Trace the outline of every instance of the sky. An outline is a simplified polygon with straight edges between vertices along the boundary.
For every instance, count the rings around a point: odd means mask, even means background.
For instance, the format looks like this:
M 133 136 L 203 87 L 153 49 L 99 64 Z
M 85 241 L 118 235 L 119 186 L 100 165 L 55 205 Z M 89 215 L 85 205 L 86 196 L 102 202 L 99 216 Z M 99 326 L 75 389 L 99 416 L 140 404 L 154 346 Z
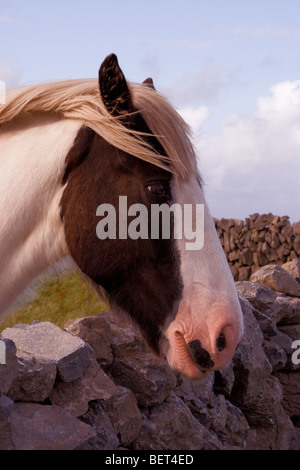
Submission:
M 100 64 L 110 52 L 116 53 L 126 78 L 136 83 L 152 76 L 156 89 L 165 94 L 192 128 L 207 201 L 212 215 L 218 218 L 244 218 L 255 212 L 290 216 L 291 223 L 300 219 L 300 0 L 205 0 L 126 0 L 103 1 L 97 0 L 0 0 L 0 79 L 8 87 L 60 79 L 97 77 Z

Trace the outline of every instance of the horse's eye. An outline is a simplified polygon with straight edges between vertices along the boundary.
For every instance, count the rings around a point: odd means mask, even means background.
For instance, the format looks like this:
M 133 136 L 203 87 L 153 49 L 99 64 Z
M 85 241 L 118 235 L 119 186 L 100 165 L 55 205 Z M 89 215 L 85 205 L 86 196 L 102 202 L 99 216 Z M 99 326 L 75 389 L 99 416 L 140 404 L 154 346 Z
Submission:
M 148 191 L 152 193 L 154 196 L 163 197 L 161 198 L 171 199 L 171 191 L 170 186 L 168 182 L 155 182 L 148 185 L 147 186 Z

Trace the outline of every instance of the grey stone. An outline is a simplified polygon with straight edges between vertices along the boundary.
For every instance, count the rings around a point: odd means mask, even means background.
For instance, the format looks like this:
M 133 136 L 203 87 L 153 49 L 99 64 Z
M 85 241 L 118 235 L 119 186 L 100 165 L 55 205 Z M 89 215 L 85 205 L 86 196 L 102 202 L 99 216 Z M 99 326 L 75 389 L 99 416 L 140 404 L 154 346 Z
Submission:
M 252 312 L 252 307 L 250 303 L 246 298 L 239 294 L 239 298 L 244 316 L 244 335 L 242 340 L 237 349 L 232 361 L 235 379 L 230 395 L 230 401 L 235 405 L 242 409 L 250 409 L 255 406 L 257 398 L 259 394 L 263 383 L 265 379 L 271 375 L 272 367 L 267 359 L 263 347 L 263 335 L 255 317 Z
M 116 432 L 119 437 L 120 443 L 127 446 L 135 440 L 138 435 L 142 425 L 142 415 L 137 405 L 137 401 L 132 391 L 121 386 L 118 386 L 111 397 L 106 400 L 101 400 L 101 403 L 111 421 Z
M 283 325 L 278 327 L 279 330 L 283 333 L 288 336 L 293 340 L 300 340 L 300 324 L 293 324 L 291 325 Z
M 13 401 L 4 395 L 0 397 L 0 450 L 15 450 L 12 433 L 11 426 L 11 415 L 13 407 Z
M 52 404 L 60 406 L 74 416 L 78 417 L 86 413 L 88 409 L 88 405 L 90 401 L 100 399 L 109 399 L 115 391 L 116 387 L 114 383 L 104 372 L 95 359 L 90 366 L 81 377 L 71 382 L 67 382 L 57 381 L 49 396 L 50 400 Z
M 287 413 L 286 413 L 283 408 L 281 404 L 276 416 L 277 432 L 274 448 L 280 450 L 290 450 L 291 443 L 292 443 L 295 436 L 295 428 L 292 422 Z
M 282 369 L 286 364 L 287 362 L 287 356 L 286 351 L 281 348 L 278 344 L 273 344 L 268 341 L 263 342 L 263 346 L 266 356 L 268 360 L 272 366 L 272 372 Z
M 214 390 L 216 394 L 221 393 L 227 396 L 231 393 L 235 378 L 233 370 L 233 366 L 230 362 L 230 364 L 220 370 L 215 372 L 214 375 L 215 375 L 214 380 Z
M 62 380 L 66 382 L 72 381 L 81 376 L 91 363 L 93 352 L 90 346 L 77 337 L 72 335 L 67 332 L 62 330 L 57 326 L 49 322 L 37 322 L 30 325 L 23 325 L 5 329 L 2 333 L 3 337 L 8 338 L 14 341 L 18 351 L 36 357 L 45 361 L 54 362 L 57 366 L 58 372 Z
M 178 397 L 171 395 L 163 403 L 153 406 L 147 415 L 144 415 L 142 428 L 136 440 L 133 445 L 133 449 L 138 450 L 179 450 L 222 449 L 223 447 L 215 435 L 211 433 L 203 426 L 199 422 L 193 415 L 185 403 Z
M 0 336 L 1 346 L 1 351 L 0 376 L 0 396 L 7 393 L 16 377 L 18 372 L 18 362 L 16 354 L 16 347 L 13 341 L 2 336 Z
M 250 280 L 254 282 L 259 283 L 271 288 L 276 291 L 285 293 L 288 295 L 300 297 L 300 286 L 291 274 L 290 274 L 284 269 L 280 266 L 273 264 L 262 267 L 260 270 L 259 270 L 252 274 Z
M 289 446 L 288 450 L 300 450 L 300 428 L 298 427 L 299 428 L 294 428 L 294 435 L 290 442 L 289 441 Z
M 271 307 L 270 311 L 270 315 L 272 319 L 275 324 L 281 323 L 282 324 L 292 324 L 300 322 L 300 299 L 295 297 L 286 296 L 286 295 L 279 294 L 274 301 Z
M 150 406 L 162 402 L 174 388 L 177 382 L 175 375 L 166 363 L 160 363 L 153 354 L 145 349 L 145 345 L 130 331 L 130 332 L 113 324 L 112 329 L 114 334 L 112 348 L 115 359 L 112 365 L 109 369 L 116 383 L 132 390 L 136 397 L 139 405 L 146 406 Z
M 277 296 L 273 289 L 254 282 L 246 281 L 237 281 L 236 284 L 237 291 L 247 298 L 253 306 L 258 310 L 264 313 L 269 310 L 272 306 Z
M 185 377 L 181 376 L 178 384 L 174 392 L 179 397 L 185 402 L 196 419 L 207 428 L 211 427 L 213 416 L 210 410 L 214 407 L 215 397 L 213 389 L 214 381 L 214 373 L 210 372 L 204 379 L 192 381 Z
M 269 426 L 276 426 L 277 416 L 283 397 L 283 392 L 279 380 L 272 376 L 268 376 L 261 385 L 258 393 L 256 399 L 255 406 L 247 407 L 244 408 L 244 413 L 248 422 L 250 425 Z
M 289 450 L 291 444 L 294 440 L 294 429 L 292 424 L 285 412 L 280 405 L 276 418 L 276 425 L 252 425 L 250 428 L 249 435 L 247 439 L 247 445 L 246 450 Z
M 240 448 L 244 448 L 246 444 L 246 440 L 250 429 L 249 425 L 245 417 L 240 409 L 235 406 L 230 402 L 226 399 L 226 419 L 224 427 L 220 428 L 217 433 L 218 436 L 223 443 L 231 444 L 229 445 Z
M 272 321 L 275 325 L 280 322 L 289 323 L 296 323 L 300 322 L 300 298 L 291 297 L 281 293 L 276 292 L 269 287 L 256 283 L 248 281 L 240 281 L 236 283 L 237 291 L 243 295 L 249 300 L 253 307 L 262 313 L 266 314 Z
M 293 371 L 279 371 L 274 374 L 280 382 L 283 390 L 283 407 L 287 414 L 291 417 L 297 418 L 300 423 L 300 369 Z
M 75 418 L 60 407 L 28 403 L 14 403 L 13 410 L 11 416 L 11 426 L 14 445 L 16 450 L 75 450 L 88 444 L 90 440 L 96 437 L 96 432 L 88 425 Z
M 93 401 L 90 403 L 89 410 L 79 419 L 83 422 L 91 426 L 96 433 L 95 441 L 93 447 L 94 450 L 116 450 L 119 446 L 119 440 L 116 432 L 107 414 L 103 408 L 100 401 Z
M 12 400 L 16 401 L 39 402 L 43 402 L 49 395 L 53 387 L 55 381 L 57 370 L 55 363 L 47 362 L 26 354 L 19 351 L 18 354 L 18 373 L 9 390 L 8 395 Z
M 90 345 L 95 353 L 98 361 L 101 366 L 105 368 L 110 366 L 113 361 L 113 356 L 110 344 L 112 341 L 112 332 L 106 313 L 93 316 L 85 317 L 80 319 L 70 320 L 65 326 L 65 330 L 72 334 L 80 337 L 84 341 Z

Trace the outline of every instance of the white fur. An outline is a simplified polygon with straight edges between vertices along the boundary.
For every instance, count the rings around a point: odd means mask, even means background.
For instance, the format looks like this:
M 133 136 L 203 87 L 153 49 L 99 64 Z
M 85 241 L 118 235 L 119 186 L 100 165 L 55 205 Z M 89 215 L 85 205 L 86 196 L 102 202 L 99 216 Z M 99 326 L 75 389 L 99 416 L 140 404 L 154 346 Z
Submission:
M 183 238 L 176 241 L 181 260 L 181 275 L 183 283 L 183 292 L 175 320 L 166 327 L 165 333 L 168 340 L 167 351 L 168 360 L 171 366 L 182 371 L 191 378 L 200 378 L 204 375 L 194 364 L 191 360 L 187 345 L 191 341 L 200 340 L 202 347 L 208 351 L 216 369 L 222 367 L 231 359 L 237 345 L 241 339 L 243 331 L 243 320 L 235 286 L 231 273 L 218 237 L 201 188 L 195 176 L 193 174 L 187 183 L 183 182 L 176 178 L 174 186 L 176 202 L 184 208 L 184 204 L 204 204 L 204 246 L 199 250 L 186 250 L 187 239 Z M 220 352 L 217 347 L 217 339 L 221 331 L 226 331 L 226 348 Z
M 5 310 L 15 297 L 21 293 L 39 274 L 62 258 L 68 256 L 68 252 L 62 223 L 60 217 L 59 203 L 63 192 L 62 181 L 66 156 L 81 125 L 80 121 L 64 120 L 38 117 L 27 119 L 15 124 L 6 126 L 0 133 L 0 173 L 1 177 L 0 196 L 0 258 L 1 262 L 0 273 L 0 313 Z

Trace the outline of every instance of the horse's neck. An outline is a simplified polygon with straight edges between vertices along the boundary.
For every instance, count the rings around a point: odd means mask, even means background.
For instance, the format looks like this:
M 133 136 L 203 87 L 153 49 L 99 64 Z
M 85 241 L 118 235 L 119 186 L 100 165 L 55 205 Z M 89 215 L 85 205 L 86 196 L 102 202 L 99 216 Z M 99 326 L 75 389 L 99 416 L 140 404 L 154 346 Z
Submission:
M 0 313 L 10 304 L 12 300 L 24 290 L 28 284 L 50 265 L 55 263 L 68 254 L 63 227 L 60 217 L 59 204 L 63 190 L 62 179 L 66 156 L 75 139 L 80 123 L 69 120 L 47 120 L 39 118 L 39 122 L 35 121 L 23 125 L 11 126 L 0 132 L 0 261 Z

